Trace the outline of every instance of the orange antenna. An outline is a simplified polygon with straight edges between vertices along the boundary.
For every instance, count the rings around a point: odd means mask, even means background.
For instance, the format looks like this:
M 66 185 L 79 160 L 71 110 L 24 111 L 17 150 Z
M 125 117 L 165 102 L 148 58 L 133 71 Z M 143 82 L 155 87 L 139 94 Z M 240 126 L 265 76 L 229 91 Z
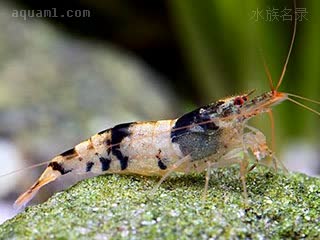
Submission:
M 276 150 L 275 147 L 276 146 L 275 137 L 275 129 L 274 116 L 272 111 L 271 109 L 267 112 L 268 114 L 270 119 L 271 125 L 271 131 L 272 137 L 271 135 L 272 139 L 271 146 L 272 149 L 271 150 L 273 154 Z M 278 167 L 277 166 L 277 162 L 276 160 L 275 162 L 273 157 L 272 159 L 274 162 L 275 169 L 276 171 Z
M 270 88 L 273 92 L 274 88 L 272 77 L 269 69 L 264 56 L 262 52 L 262 49 L 260 49 L 260 54 L 263 61 L 264 69 L 267 75 L 269 82 L 269 83 Z
M 275 127 L 274 118 L 272 110 L 271 109 L 267 112 L 268 114 L 270 119 L 271 125 L 272 143 L 271 148 L 272 146 L 272 152 L 275 152 Z
M 294 7 L 294 28 L 292 37 L 288 54 L 283 68 L 282 71 L 280 78 L 276 87 L 275 90 L 278 90 L 283 80 L 283 78 L 285 74 L 287 66 L 291 53 L 293 46 L 293 44 L 295 39 L 296 31 L 297 20 L 296 15 L 296 0 L 293 1 Z

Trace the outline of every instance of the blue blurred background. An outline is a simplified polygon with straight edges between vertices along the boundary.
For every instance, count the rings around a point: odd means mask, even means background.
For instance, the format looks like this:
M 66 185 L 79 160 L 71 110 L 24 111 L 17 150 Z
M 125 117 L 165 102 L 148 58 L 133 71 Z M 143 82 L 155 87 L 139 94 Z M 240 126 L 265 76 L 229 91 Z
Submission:
M 275 84 L 279 79 L 288 50 L 293 30 L 293 1 L 250 0 L 244 1 L 227 0 L 221 1 L 208 0 L 198 1 L 184 0 L 160 1 L 136 0 L 100 1 L 76 0 L 65 2 L 20 0 L 20 1 L 0 1 L 0 151 L 1 174 L 46 161 L 97 132 L 123 122 L 142 120 L 151 120 L 175 118 L 186 112 L 224 97 L 256 89 L 256 95 L 269 90 L 268 79 L 263 67 L 261 55 L 265 57 Z M 274 109 L 277 154 L 291 170 L 304 172 L 310 175 L 319 175 L 320 155 L 320 143 L 319 116 L 286 101 Z M 320 101 L 320 44 L 320 2 L 316 0 L 298 1 L 298 16 L 297 34 L 291 57 L 281 90 Z M 18 195 L 33 183 L 43 169 L 42 167 L 0 178 L 0 222 L 13 215 L 11 204 Z M 44 201 L 55 191 L 65 188 L 82 177 L 66 178 L 42 190 L 33 203 Z M 250 123 L 264 132 L 270 143 L 271 127 L 268 116 L 259 116 Z M 308 104 L 319 111 L 320 106 Z

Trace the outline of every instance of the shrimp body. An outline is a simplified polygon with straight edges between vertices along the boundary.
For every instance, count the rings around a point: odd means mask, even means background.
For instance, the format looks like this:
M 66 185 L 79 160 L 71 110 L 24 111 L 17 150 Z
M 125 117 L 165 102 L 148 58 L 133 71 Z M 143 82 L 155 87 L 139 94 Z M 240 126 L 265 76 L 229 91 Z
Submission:
M 293 34 L 288 54 L 278 83 L 274 86 L 266 63 L 264 63 L 269 80 L 271 90 L 248 100 L 253 91 L 245 94 L 222 99 L 214 103 L 201 107 L 174 120 L 167 120 L 143 122 L 136 122 L 121 124 L 98 133 L 67 151 L 53 158 L 38 180 L 24 193 L 16 200 L 15 205 L 20 207 L 26 204 L 37 192 L 40 188 L 65 174 L 93 172 L 100 174 L 109 173 L 151 175 L 163 176 L 157 186 L 172 172 L 201 172 L 207 170 L 205 189 L 207 189 L 211 168 L 229 166 L 233 164 L 240 164 L 240 175 L 246 200 L 247 194 L 245 180 L 246 173 L 254 168 L 257 163 L 268 158 L 272 158 L 275 168 L 277 168 L 277 160 L 272 151 L 268 148 L 264 134 L 258 130 L 247 125 L 247 121 L 251 118 L 266 112 L 270 113 L 272 120 L 272 107 L 286 100 L 290 101 L 315 113 L 320 116 L 318 112 L 292 98 L 296 98 L 319 104 L 319 102 L 293 94 L 280 92 L 278 90 L 283 80 L 295 37 L 297 21 L 295 17 Z M 248 168 L 248 160 L 251 151 L 256 161 L 252 168 Z M 294 10 L 297 4 L 294 0 Z
M 223 166 L 232 164 L 241 160 L 238 156 L 245 148 L 255 150 L 257 155 L 256 141 L 252 141 L 252 133 L 244 133 L 245 124 L 248 119 L 268 109 L 269 105 L 279 101 L 273 93 L 267 93 L 248 101 L 248 94 L 227 98 L 197 109 L 174 120 L 167 120 L 140 122 L 125 123 L 100 132 L 70 149 L 53 158 L 39 179 L 24 193 L 16 200 L 15 205 L 19 207 L 26 204 L 37 192 L 40 188 L 63 175 L 74 173 L 80 174 L 90 172 L 101 174 L 108 173 L 150 175 L 164 176 L 168 171 L 185 172 L 202 171 L 207 168 L 207 163 Z M 282 95 L 280 100 L 285 99 Z

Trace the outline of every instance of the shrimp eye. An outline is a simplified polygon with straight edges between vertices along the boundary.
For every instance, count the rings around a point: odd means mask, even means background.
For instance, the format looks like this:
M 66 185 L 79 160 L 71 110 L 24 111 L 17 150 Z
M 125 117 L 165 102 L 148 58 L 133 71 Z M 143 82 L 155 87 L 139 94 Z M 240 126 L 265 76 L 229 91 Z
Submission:
M 243 96 L 242 98 L 245 102 L 246 101 L 248 100 L 247 96 Z
M 236 97 L 234 100 L 234 105 L 241 105 L 246 101 L 241 97 Z

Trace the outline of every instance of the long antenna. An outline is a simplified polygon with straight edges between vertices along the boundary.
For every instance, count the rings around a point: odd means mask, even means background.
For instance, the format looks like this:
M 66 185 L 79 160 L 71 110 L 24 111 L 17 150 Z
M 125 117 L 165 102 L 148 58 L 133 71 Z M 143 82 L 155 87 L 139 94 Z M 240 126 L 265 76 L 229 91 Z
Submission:
M 26 170 L 35 168 L 40 166 L 47 165 L 49 163 L 50 163 L 51 160 L 45 162 L 43 162 L 30 166 L 26 167 L 16 170 L 6 173 L 2 175 L 0 175 L 0 178 L 11 175 L 15 174 L 19 172 L 22 172 Z
M 301 99 L 306 101 L 320 105 L 320 101 L 318 101 L 308 98 L 300 96 L 295 94 L 289 93 L 287 93 L 287 95 Z
M 293 47 L 294 39 L 295 41 L 296 29 L 297 22 L 296 11 L 296 0 L 293 1 L 294 5 L 294 28 L 293 33 L 289 50 L 284 66 L 279 80 L 277 85 L 275 89 L 276 90 L 278 90 L 283 80 L 286 70 L 287 66 L 291 53 Z
M 291 98 L 287 98 L 288 100 L 306 109 L 320 116 L 320 112 L 317 111 L 299 102 Z
M 261 55 L 263 62 L 264 68 L 268 78 L 269 82 L 269 83 L 270 88 L 273 92 L 274 88 L 272 77 L 269 69 L 265 59 L 262 53 Z

